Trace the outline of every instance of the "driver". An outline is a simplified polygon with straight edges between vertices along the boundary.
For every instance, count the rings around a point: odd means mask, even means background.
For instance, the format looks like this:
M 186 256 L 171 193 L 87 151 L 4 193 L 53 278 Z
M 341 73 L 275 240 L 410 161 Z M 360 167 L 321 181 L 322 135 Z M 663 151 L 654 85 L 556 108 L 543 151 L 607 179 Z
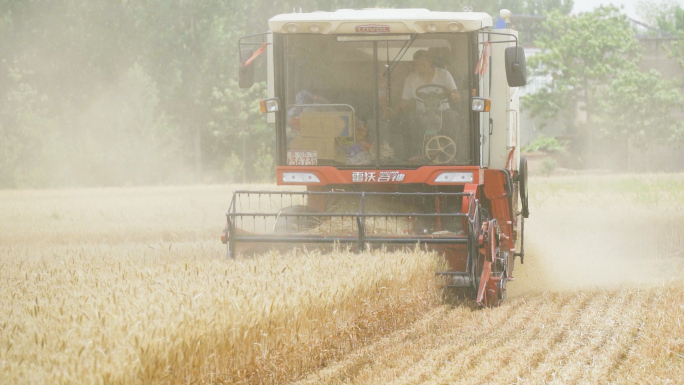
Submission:
M 427 50 L 417 50 L 413 56 L 413 63 L 414 71 L 405 78 L 400 109 L 404 111 L 410 111 L 414 106 L 418 110 L 424 110 L 425 106 L 416 98 L 416 90 L 423 85 L 434 84 L 445 87 L 449 94 L 449 99 L 454 102 L 458 102 L 460 98 L 454 79 L 449 72 L 442 68 L 436 68 L 434 59 Z M 449 105 L 445 100 L 438 109 L 445 110 L 449 109 Z
M 412 158 L 421 153 L 425 138 L 424 134 L 428 126 L 440 130 L 442 135 L 454 137 L 453 133 L 457 120 L 456 112 L 449 109 L 449 100 L 455 103 L 460 101 L 460 96 L 453 78 L 447 70 L 435 67 L 435 60 L 427 50 L 417 50 L 413 56 L 413 63 L 414 71 L 405 79 L 401 102 L 398 108 L 385 110 L 387 118 L 393 119 L 401 117 L 398 123 L 403 133 L 401 143 L 395 144 L 405 156 Z M 437 114 L 425 114 L 426 107 L 416 93 L 419 88 L 426 85 L 442 86 L 448 93 L 437 108 Z M 427 87 L 428 90 L 437 88 Z

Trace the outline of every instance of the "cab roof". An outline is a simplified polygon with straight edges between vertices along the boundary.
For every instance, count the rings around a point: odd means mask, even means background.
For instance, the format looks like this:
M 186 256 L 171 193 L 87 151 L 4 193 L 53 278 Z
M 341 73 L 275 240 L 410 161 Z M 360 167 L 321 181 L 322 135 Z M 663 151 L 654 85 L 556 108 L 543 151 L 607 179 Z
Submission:
M 358 10 L 343 9 L 332 12 L 293 13 L 276 15 L 269 20 L 269 29 L 276 33 L 298 33 L 345 34 L 412 33 L 445 32 L 469 32 L 493 26 L 492 18 L 489 14 L 481 12 L 435 12 L 420 8 L 416 9 L 384 9 L 374 8 Z M 311 28 L 315 24 L 319 28 Z

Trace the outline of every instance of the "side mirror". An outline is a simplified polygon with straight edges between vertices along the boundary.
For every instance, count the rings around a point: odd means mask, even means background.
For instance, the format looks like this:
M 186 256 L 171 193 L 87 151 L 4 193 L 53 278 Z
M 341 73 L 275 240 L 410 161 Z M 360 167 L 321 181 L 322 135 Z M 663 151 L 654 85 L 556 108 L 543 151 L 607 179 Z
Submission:
M 511 87 L 518 87 L 525 86 L 527 82 L 526 61 L 523 47 L 519 46 L 507 47 L 505 50 L 505 66 L 508 85 Z
M 253 50 L 248 48 L 249 49 L 240 49 L 240 60 L 238 72 L 238 82 L 239 88 L 245 89 L 247 88 L 251 88 L 254 83 L 254 67 L 252 63 L 247 65 L 243 64 L 253 55 Z

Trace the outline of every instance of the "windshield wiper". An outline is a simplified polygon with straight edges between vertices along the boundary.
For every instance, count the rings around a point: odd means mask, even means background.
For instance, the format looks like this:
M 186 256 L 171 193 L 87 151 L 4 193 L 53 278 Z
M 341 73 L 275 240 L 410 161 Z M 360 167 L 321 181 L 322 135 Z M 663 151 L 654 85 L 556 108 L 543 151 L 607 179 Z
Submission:
M 390 77 L 392 72 L 398 63 L 403 57 L 407 51 L 411 46 L 415 40 L 417 35 L 411 35 L 411 39 L 408 41 L 406 41 L 400 50 L 390 63 L 389 58 L 389 43 L 388 41 L 386 47 L 387 57 L 387 68 L 383 75 L 385 77 Z
M 402 47 L 390 63 L 389 54 L 389 42 L 386 43 L 386 52 L 387 56 L 386 67 L 385 71 L 382 76 L 387 78 L 387 93 L 388 105 L 391 106 L 391 75 L 394 69 L 401 60 L 416 39 L 416 35 L 411 35 L 411 40 L 404 42 Z

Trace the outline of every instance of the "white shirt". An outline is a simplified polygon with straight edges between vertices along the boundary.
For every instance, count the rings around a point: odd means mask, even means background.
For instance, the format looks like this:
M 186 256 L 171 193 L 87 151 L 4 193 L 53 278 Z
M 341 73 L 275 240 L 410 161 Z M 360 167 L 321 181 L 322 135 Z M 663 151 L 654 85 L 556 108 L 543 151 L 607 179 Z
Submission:
M 404 83 L 404 87 L 402 95 L 402 99 L 407 100 L 416 100 L 416 108 L 419 110 L 424 110 L 425 108 L 423 103 L 417 100 L 416 95 L 416 90 L 421 86 L 428 84 L 435 84 L 443 86 L 450 92 L 457 89 L 454 79 L 449 72 L 442 68 L 435 68 L 435 73 L 431 81 L 425 82 L 420 78 L 419 74 L 415 71 L 408 75 Z M 440 110 L 446 110 L 450 108 L 447 100 L 440 105 Z

